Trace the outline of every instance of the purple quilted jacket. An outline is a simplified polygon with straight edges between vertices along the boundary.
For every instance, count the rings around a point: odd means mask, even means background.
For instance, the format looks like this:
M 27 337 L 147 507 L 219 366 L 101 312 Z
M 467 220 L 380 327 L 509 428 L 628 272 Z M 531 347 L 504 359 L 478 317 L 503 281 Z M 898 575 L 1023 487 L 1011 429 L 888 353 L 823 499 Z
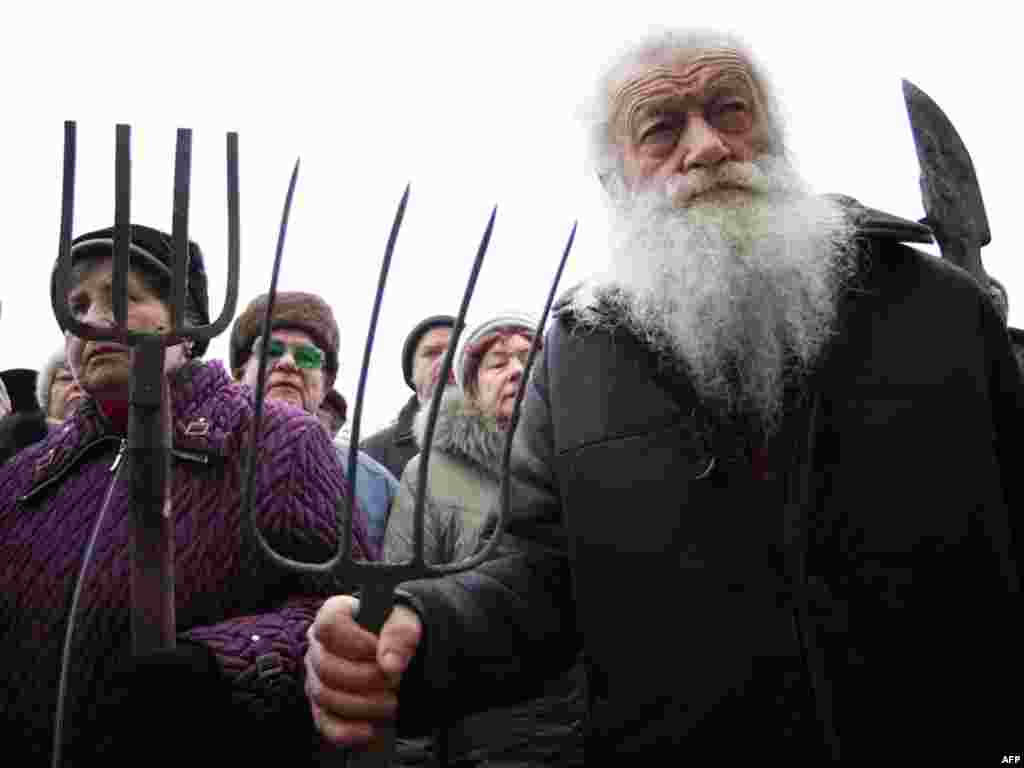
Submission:
M 107 694 L 106 684 L 130 654 L 129 536 L 128 477 L 118 456 L 123 444 L 90 402 L 72 420 L 0 467 L 0 739 L 35 754 L 32 766 L 49 759 L 61 655 L 71 597 L 90 533 L 108 492 L 111 496 L 82 590 L 74 632 L 66 706 L 65 762 L 88 763 L 89 746 L 101 738 L 99 719 Z M 214 651 L 242 706 L 268 710 L 307 706 L 302 692 L 302 659 L 306 646 L 305 631 L 325 597 L 345 590 L 347 585 L 287 575 L 252 551 L 243 535 L 240 507 L 244 449 L 253 413 L 251 391 L 231 381 L 220 362 L 191 363 L 174 376 L 171 386 L 174 444 L 172 484 L 175 543 L 176 617 L 181 638 L 202 642 Z M 328 437 L 316 419 L 296 409 L 267 402 L 255 488 L 256 518 L 269 541 L 284 554 L 308 561 L 327 561 L 336 547 L 336 499 L 347 492 L 342 469 Z M 357 556 L 380 556 L 368 539 L 365 517 L 357 508 L 353 538 Z

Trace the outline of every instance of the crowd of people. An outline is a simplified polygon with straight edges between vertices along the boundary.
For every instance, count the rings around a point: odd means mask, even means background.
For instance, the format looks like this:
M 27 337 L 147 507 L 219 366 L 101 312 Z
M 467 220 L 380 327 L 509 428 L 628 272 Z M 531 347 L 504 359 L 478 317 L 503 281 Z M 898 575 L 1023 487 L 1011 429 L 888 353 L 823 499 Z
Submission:
M 257 295 L 233 321 L 228 362 L 204 359 L 206 343 L 187 340 L 166 350 L 164 375 L 171 453 L 168 504 L 173 530 L 177 644 L 171 649 L 133 654 L 130 633 L 129 399 L 133 352 L 122 344 L 85 340 L 66 330 L 64 344 L 34 368 L 0 372 L 0 648 L 0 736 L 29 754 L 24 765 L 121 763 L 158 750 L 171 759 L 287 760 L 296 765 L 341 765 L 341 751 L 373 748 L 396 726 L 395 765 L 573 765 L 613 758 L 704 764 L 740 751 L 799 764 L 868 765 L 904 757 L 984 757 L 1019 749 L 1021 654 L 1009 626 L 1020 612 L 1022 480 L 1012 467 L 1024 429 L 1024 386 L 1006 325 L 1006 292 L 907 244 L 928 240 L 928 228 L 836 195 L 813 195 L 794 168 L 775 92 L 752 52 L 731 36 L 703 30 L 658 33 L 628 48 L 598 79 L 590 142 L 611 216 L 610 266 L 564 294 L 554 307 L 530 378 L 523 371 L 539 320 L 526 310 L 539 296 L 461 327 L 446 313 L 412 323 L 399 359 L 411 395 L 390 425 L 353 446 L 339 439 L 349 408 L 336 386 L 340 331 L 331 306 L 314 292 L 280 292 L 264 333 L 269 297 Z M 495 531 L 505 439 L 513 440 L 507 533 L 489 560 L 469 571 L 405 584 L 379 636 L 359 627 L 357 587 L 332 577 L 285 574 L 262 556 L 245 532 L 242 489 L 263 351 L 268 359 L 253 503 L 257 523 L 276 551 L 306 562 L 326 562 L 337 549 L 338 523 L 351 526 L 355 557 L 398 564 L 412 558 L 416 499 L 423 496 L 425 562 L 454 564 L 480 551 Z M 170 327 L 172 241 L 168 233 L 134 223 L 131 236 L 126 324 L 131 330 L 160 333 Z M 113 324 L 112 227 L 74 237 L 67 305 L 75 320 L 102 328 Z M 185 316 L 190 325 L 210 322 L 203 253 L 190 241 Z M 432 441 L 425 440 L 427 405 L 436 391 L 441 399 Z M 513 403 L 525 388 L 520 424 L 510 436 Z M 450 374 L 441 363 L 457 334 Z

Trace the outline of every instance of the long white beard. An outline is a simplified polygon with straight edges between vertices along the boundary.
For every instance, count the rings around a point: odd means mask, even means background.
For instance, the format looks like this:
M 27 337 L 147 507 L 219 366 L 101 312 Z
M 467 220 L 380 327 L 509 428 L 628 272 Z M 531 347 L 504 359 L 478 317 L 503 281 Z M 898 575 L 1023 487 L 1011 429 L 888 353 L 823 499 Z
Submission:
M 711 175 L 702 170 L 672 179 L 662 188 L 616 195 L 610 267 L 599 283 L 607 300 L 618 301 L 624 322 L 648 343 L 685 365 L 700 396 L 726 402 L 730 408 L 758 415 L 769 431 L 777 424 L 785 386 L 811 366 L 833 331 L 838 291 L 854 269 L 851 226 L 835 201 L 810 195 L 793 169 L 784 161 L 768 159 L 752 163 L 727 163 Z

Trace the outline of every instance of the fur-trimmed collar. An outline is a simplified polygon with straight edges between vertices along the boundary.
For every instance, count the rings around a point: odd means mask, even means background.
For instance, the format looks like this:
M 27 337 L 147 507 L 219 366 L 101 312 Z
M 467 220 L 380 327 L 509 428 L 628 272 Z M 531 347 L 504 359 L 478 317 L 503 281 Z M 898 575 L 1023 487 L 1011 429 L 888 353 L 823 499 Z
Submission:
M 628 289 L 616 283 L 587 280 L 573 287 L 554 306 L 554 315 L 569 317 L 576 332 L 583 333 L 598 331 L 612 332 L 619 328 L 626 331 L 659 356 L 662 365 L 681 371 L 686 371 L 686 365 L 671 340 L 671 335 L 663 318 L 651 313 L 642 313 L 638 308 L 636 296 Z
M 433 449 L 459 456 L 481 466 L 493 475 L 499 476 L 505 441 L 505 433 L 499 429 L 496 418 L 483 413 L 474 402 L 467 398 L 455 387 L 448 387 L 443 396 L 438 412 L 433 438 Z M 430 407 L 428 402 L 419 409 L 414 420 L 413 431 L 418 446 L 422 451 Z

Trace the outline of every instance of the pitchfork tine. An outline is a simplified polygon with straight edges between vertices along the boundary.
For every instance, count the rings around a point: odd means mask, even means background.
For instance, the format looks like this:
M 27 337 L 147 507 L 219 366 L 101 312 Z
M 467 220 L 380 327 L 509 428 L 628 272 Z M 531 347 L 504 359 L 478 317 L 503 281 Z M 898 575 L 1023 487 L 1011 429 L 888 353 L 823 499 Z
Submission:
M 127 340 L 127 277 L 130 259 L 129 254 L 131 240 L 130 225 L 131 169 L 130 144 L 131 128 L 124 124 L 118 124 L 116 128 L 115 151 L 115 224 L 113 242 L 112 281 L 112 293 L 115 330 Z
M 346 476 L 349 486 L 350 499 L 354 500 L 357 458 L 363 401 L 371 354 L 374 343 L 380 309 L 398 233 L 403 222 L 411 185 L 407 184 L 402 196 L 393 221 L 379 275 L 378 285 L 370 321 L 356 396 L 354 414 L 349 442 L 353 449 L 349 451 L 346 469 Z M 348 517 L 349 524 L 343 525 L 346 518 L 339 515 L 338 523 L 342 528 L 343 553 L 352 552 L 351 512 Z M 349 503 L 350 509 L 354 509 L 354 505 Z
M 256 457 L 258 450 L 266 381 L 266 374 L 269 346 L 265 341 L 269 337 L 286 232 L 300 163 L 297 158 L 290 180 L 280 226 L 266 309 L 261 328 L 261 337 L 264 341 L 261 345 L 252 423 L 250 431 L 249 450 L 246 462 L 245 479 L 241 508 L 246 517 L 248 531 L 252 535 L 257 546 L 271 561 L 282 568 L 313 573 L 329 573 L 334 563 L 339 559 L 337 555 L 327 562 L 318 564 L 307 564 L 282 556 L 270 547 L 257 524 L 255 512 L 252 508 L 255 482 Z
M 423 446 L 431 446 L 440 404 L 451 368 L 454 355 L 464 323 L 470 301 L 473 294 L 483 259 L 488 247 L 498 207 L 494 205 L 485 231 L 481 240 L 465 290 L 457 319 L 447 348 L 437 384 L 431 398 L 430 409 L 425 429 Z M 420 454 L 420 460 L 418 468 L 418 485 L 413 517 L 414 523 L 414 563 L 421 563 L 423 559 L 424 533 L 424 512 L 428 466 L 431 450 L 423 449 Z
M 188 276 L 188 266 L 190 258 L 188 232 L 191 161 L 191 129 L 178 129 L 176 146 L 173 201 L 172 230 L 173 255 L 172 262 L 172 292 L 171 301 L 173 334 L 180 334 L 184 329 L 186 291 Z
M 240 249 L 240 218 L 238 156 L 238 133 L 229 132 L 226 139 L 227 159 L 228 251 L 228 289 L 221 314 L 208 330 L 203 329 L 203 338 L 211 338 L 220 334 L 232 320 L 237 304 L 239 289 Z
M 568 256 L 574 243 L 578 222 L 574 222 L 573 226 L 547 297 L 544 309 L 539 319 L 522 377 L 522 384 L 517 392 L 512 415 L 507 434 L 503 454 L 500 493 L 501 512 L 492 539 L 497 541 L 501 537 L 508 519 L 510 507 L 510 464 L 514 435 L 519 421 L 522 402 L 529 383 L 529 379 L 541 341 L 545 322 L 554 300 Z
M 76 125 L 74 121 L 65 121 L 65 130 L 60 247 L 55 285 L 55 293 L 52 297 L 52 304 L 56 318 L 63 328 L 82 339 L 93 340 L 117 340 L 124 341 L 124 335 L 117 329 L 99 328 L 78 322 L 68 308 L 67 295 L 70 288 L 72 227 L 73 223 L 76 152 Z
M 238 134 L 230 131 L 226 138 L 227 174 L 228 240 L 228 277 L 226 297 L 220 315 L 212 324 L 199 326 L 190 326 L 187 335 L 196 340 L 208 340 L 214 338 L 225 330 L 233 319 L 238 300 L 240 261 L 240 236 L 238 150 Z
M 74 121 L 64 121 L 64 148 L 59 251 L 54 308 L 60 327 L 68 327 L 71 316 L 67 306 L 67 296 L 69 284 L 71 260 L 70 255 L 70 246 L 72 238 L 73 221 L 76 153 L 76 125 Z
M 378 578 L 363 577 L 359 605 L 355 618 L 359 625 L 371 633 L 378 634 L 394 605 L 394 589 L 402 579 L 400 575 L 403 571 L 412 576 L 412 571 L 422 571 L 424 567 L 423 547 L 424 509 L 428 463 L 435 422 L 451 366 L 453 356 L 491 235 L 496 215 L 496 205 L 491 213 L 487 226 L 478 249 L 437 383 L 432 396 L 420 459 L 414 516 L 414 534 L 413 559 L 408 563 L 395 567 L 385 566 L 377 572 Z M 357 752 L 349 755 L 346 768 L 382 768 L 391 764 L 394 742 L 394 731 L 386 727 L 381 732 L 382 745 L 372 751 Z
M 550 312 L 567 259 L 573 245 L 577 227 L 574 223 L 554 278 L 552 282 L 546 302 L 538 323 L 521 379 L 523 383 L 518 391 L 510 424 L 506 433 L 502 469 L 499 514 L 495 529 L 488 533 L 490 539 L 484 547 L 470 558 L 459 563 L 429 566 L 432 576 L 462 572 L 475 567 L 491 557 L 504 532 L 509 515 L 510 499 L 509 484 L 511 451 L 515 432 L 518 425 L 521 403 L 526 392 L 532 369 L 542 338 L 544 323 Z

